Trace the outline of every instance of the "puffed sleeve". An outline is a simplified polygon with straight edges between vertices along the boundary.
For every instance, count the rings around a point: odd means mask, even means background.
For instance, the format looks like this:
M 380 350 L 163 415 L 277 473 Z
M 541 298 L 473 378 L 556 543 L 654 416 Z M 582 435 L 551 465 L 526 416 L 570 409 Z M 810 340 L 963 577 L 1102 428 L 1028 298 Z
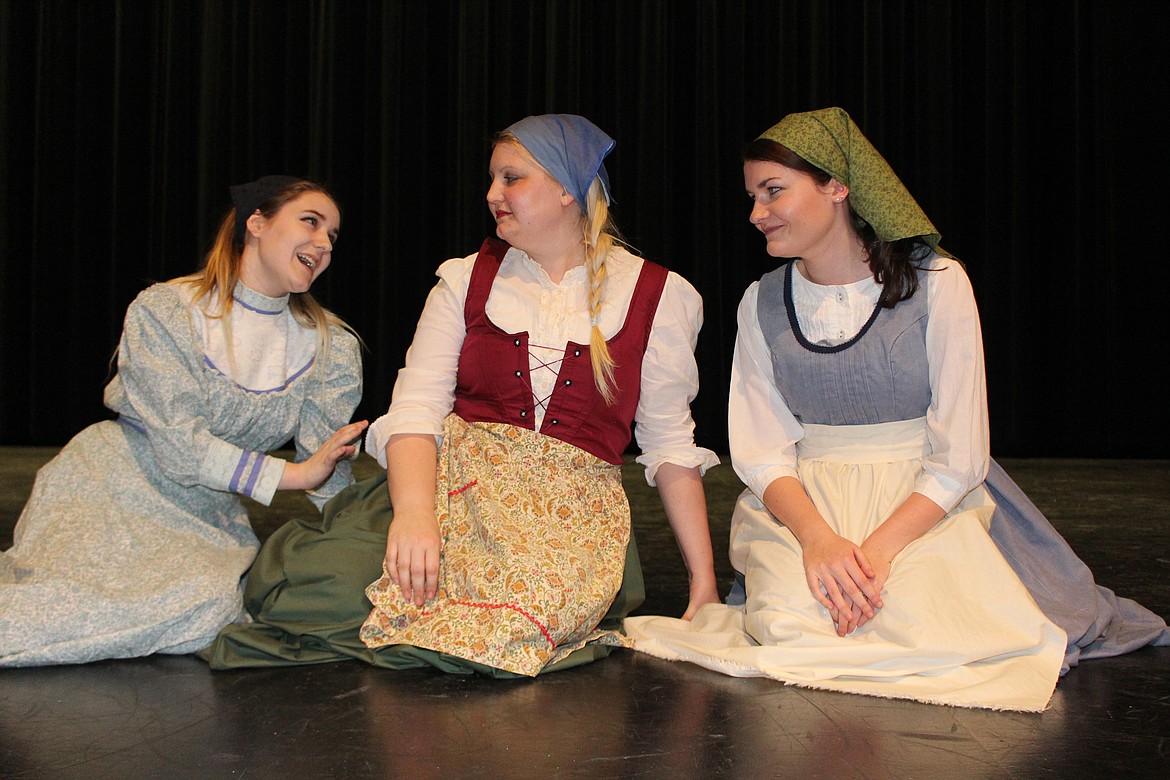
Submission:
M 803 428 L 792 413 L 775 384 L 771 358 L 757 316 L 758 281 L 749 287 L 741 300 L 737 314 L 738 331 L 733 357 L 728 416 L 729 446 L 733 467 L 739 477 L 761 500 L 768 485 L 776 479 L 786 476 L 798 478 L 796 467 L 796 444 L 803 436 Z
M 645 466 L 647 482 L 653 486 L 658 468 L 668 462 L 689 468 L 698 467 L 701 473 L 720 462 L 713 451 L 697 446 L 694 441 L 694 424 L 690 407 L 699 390 L 698 370 L 694 352 L 703 319 L 702 300 L 697 291 L 682 277 L 672 272 L 668 278 L 658 305 L 642 366 L 641 392 L 635 416 L 635 434 L 642 453 L 636 461 Z
M 285 461 L 261 453 L 244 450 L 212 434 L 206 417 L 208 382 L 189 309 L 173 285 L 157 284 L 141 293 L 128 308 L 118 355 L 118 374 L 105 391 L 106 406 L 131 418 L 127 421 L 145 433 L 157 464 L 171 479 L 184 486 L 202 485 L 213 489 L 244 494 L 266 505 L 270 503 L 283 473 Z
M 388 412 L 371 425 L 366 438 L 366 451 L 385 467 L 385 447 L 394 433 L 432 434 L 441 441 L 443 422 L 454 405 L 459 358 L 466 330 L 463 308 L 476 255 L 446 261 L 436 272 L 440 279 L 429 294 L 405 359 L 405 366 L 398 372 Z
M 359 342 L 353 334 L 338 326 L 330 326 L 330 351 L 320 367 L 315 367 L 309 378 L 312 383 L 303 404 L 295 438 L 298 461 L 309 458 L 336 430 L 349 422 L 362 396 L 362 372 Z M 339 462 L 330 478 L 314 490 L 307 491 L 310 500 L 320 509 L 332 497 L 354 481 L 349 461 Z
M 925 274 L 928 311 L 926 343 L 932 399 L 927 414 L 927 433 L 932 452 L 924 463 L 923 472 L 916 481 L 915 490 L 949 511 L 968 492 L 985 480 L 990 458 L 984 356 L 978 312 L 969 279 L 959 262 L 945 258 L 935 258 L 932 272 Z

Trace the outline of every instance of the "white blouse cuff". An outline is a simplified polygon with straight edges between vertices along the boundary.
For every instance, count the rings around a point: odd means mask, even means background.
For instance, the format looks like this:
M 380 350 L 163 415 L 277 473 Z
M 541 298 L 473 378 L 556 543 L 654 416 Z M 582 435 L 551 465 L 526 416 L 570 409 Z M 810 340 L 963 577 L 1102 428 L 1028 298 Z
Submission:
M 286 461 L 260 452 L 244 450 L 221 440 L 214 439 L 209 442 L 207 451 L 200 465 L 199 482 L 213 489 L 232 492 L 249 497 L 264 505 L 270 504 L 283 474 Z
M 389 438 L 389 433 L 384 430 L 383 422 L 386 417 L 381 417 L 369 426 L 365 434 L 364 449 L 371 456 L 384 468 L 386 467 L 385 447 Z
M 775 465 L 762 470 L 755 475 L 749 475 L 748 479 L 740 475 L 749 489 L 762 501 L 769 485 L 776 480 L 785 477 L 791 477 L 799 481 L 799 476 L 795 467 L 780 465 Z
M 914 491 L 924 496 L 940 506 L 943 510 L 949 513 L 959 502 L 968 491 L 965 485 L 954 479 L 938 473 L 923 472 L 916 481 Z
M 636 462 L 645 466 L 645 476 L 648 486 L 656 487 L 656 475 L 659 468 L 666 463 L 678 465 L 684 468 L 699 468 L 700 477 L 710 468 L 720 463 L 719 457 L 711 450 L 699 447 L 694 447 L 689 450 L 669 453 L 655 452 L 642 454 L 636 458 Z

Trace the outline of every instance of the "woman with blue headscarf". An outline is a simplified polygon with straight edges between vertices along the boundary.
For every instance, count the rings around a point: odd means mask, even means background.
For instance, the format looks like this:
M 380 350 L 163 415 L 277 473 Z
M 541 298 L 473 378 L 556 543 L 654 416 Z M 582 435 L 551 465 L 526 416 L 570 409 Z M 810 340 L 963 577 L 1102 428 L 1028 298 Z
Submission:
M 718 458 L 694 444 L 690 403 L 699 389 L 694 350 L 702 317 L 701 298 L 684 279 L 625 250 L 609 217 L 610 187 L 603 161 L 615 142 L 586 118 L 573 115 L 544 115 L 518 121 L 494 138 L 487 202 L 498 232 L 475 253 L 440 266 L 386 414 L 372 425 L 366 448 L 387 470 L 386 476 L 355 486 L 329 505 L 321 527 L 290 523 L 270 539 L 250 577 L 246 602 L 257 623 L 226 628 L 207 656 L 216 667 L 319 662 L 352 657 L 395 669 L 431 665 L 447 671 L 529 676 L 595 659 L 623 640 L 612 630 L 641 600 L 641 579 L 619 467 L 634 426 L 648 482 L 658 487 L 691 577 L 687 619 L 703 605 L 718 601 L 701 476 Z

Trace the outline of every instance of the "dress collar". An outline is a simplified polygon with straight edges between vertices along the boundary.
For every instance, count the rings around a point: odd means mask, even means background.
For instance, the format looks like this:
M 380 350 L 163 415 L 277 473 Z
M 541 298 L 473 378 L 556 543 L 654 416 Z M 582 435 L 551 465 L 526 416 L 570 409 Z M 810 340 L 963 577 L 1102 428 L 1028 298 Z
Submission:
M 290 298 L 289 294 L 275 298 L 264 295 L 249 288 L 242 281 L 238 281 L 232 294 L 235 301 L 252 311 L 262 314 L 278 314 L 287 309 Z
M 784 299 L 791 330 L 800 345 L 813 353 L 826 354 L 844 351 L 862 339 L 873 325 L 883 308 L 876 299 L 871 315 L 855 336 L 847 341 L 831 346 L 813 343 L 807 339 L 800 325 L 794 302 L 794 277 L 809 286 L 809 290 L 815 289 L 825 291 L 831 295 L 833 290 L 844 290 L 865 284 L 864 280 L 846 285 L 828 286 L 817 285 L 804 278 L 802 274 L 795 267 L 795 262 L 790 262 L 785 266 L 784 279 Z M 823 295 L 821 300 L 829 296 Z M 860 288 L 863 293 L 865 288 Z

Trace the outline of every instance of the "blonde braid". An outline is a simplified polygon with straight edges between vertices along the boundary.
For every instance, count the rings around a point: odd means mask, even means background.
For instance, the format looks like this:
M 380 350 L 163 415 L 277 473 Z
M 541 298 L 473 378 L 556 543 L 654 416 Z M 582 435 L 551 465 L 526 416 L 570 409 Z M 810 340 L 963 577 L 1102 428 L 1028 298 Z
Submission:
M 595 384 L 607 405 L 615 403 L 615 365 L 599 326 L 600 316 L 603 303 L 603 288 L 606 275 L 606 260 L 613 245 L 613 226 L 609 219 L 608 208 L 602 189 L 600 179 L 595 178 L 591 184 L 587 196 L 588 203 L 583 224 L 586 266 L 589 286 L 589 309 L 591 318 L 590 355 Z

